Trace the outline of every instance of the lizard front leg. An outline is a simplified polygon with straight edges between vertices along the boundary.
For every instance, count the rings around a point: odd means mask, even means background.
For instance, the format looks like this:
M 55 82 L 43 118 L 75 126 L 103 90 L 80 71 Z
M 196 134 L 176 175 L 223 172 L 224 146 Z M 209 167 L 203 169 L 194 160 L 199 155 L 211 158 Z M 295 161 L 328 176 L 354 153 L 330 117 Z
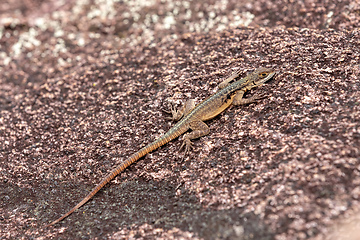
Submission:
M 192 148 L 192 144 L 191 140 L 194 139 L 207 135 L 210 131 L 209 127 L 202 121 L 200 120 L 194 120 L 189 123 L 189 127 L 192 131 L 191 132 L 184 135 L 183 138 L 183 143 L 181 146 L 182 149 L 185 145 L 185 154 Z
M 184 116 L 190 112 L 195 106 L 195 100 L 193 99 L 188 99 L 183 106 L 179 109 L 178 110 L 172 107 L 171 107 L 170 111 L 164 111 L 172 114 L 172 117 L 168 117 L 168 119 L 170 119 L 174 121 L 178 121 L 179 120 Z
M 232 104 L 236 106 L 237 105 L 243 105 L 248 104 L 254 102 L 259 99 L 266 97 L 266 95 L 261 95 L 257 94 L 249 98 L 243 98 L 243 96 L 245 92 L 244 90 L 239 90 L 236 94 L 232 103 Z
M 238 77 L 240 73 L 240 70 L 237 71 L 230 76 L 226 78 L 223 82 L 218 85 L 218 88 L 221 89 L 222 89 L 229 85 L 231 81 L 232 81 Z

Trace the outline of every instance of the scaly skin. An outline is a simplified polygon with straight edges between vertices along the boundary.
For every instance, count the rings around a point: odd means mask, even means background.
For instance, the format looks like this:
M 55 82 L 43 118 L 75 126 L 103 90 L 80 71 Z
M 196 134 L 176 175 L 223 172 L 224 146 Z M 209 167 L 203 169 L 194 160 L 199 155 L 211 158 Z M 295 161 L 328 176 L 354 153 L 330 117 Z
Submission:
M 186 132 L 190 129 L 193 131 L 184 135 L 184 142 L 182 146 L 185 146 L 185 154 L 191 147 L 191 139 L 195 139 L 208 134 L 209 130 L 208 126 L 202 121 L 205 121 L 213 118 L 222 112 L 232 104 L 237 105 L 247 104 L 255 101 L 262 97 L 256 96 L 247 99 L 243 99 L 243 96 L 246 91 L 259 86 L 267 81 L 275 75 L 275 71 L 267 68 L 260 68 L 241 79 L 236 81 L 235 81 L 240 72 L 236 72 L 219 85 L 220 90 L 194 107 L 193 106 L 189 106 L 180 111 L 172 110 L 174 120 L 183 118 L 178 122 L 166 133 L 155 141 L 144 147 L 132 155 L 126 160 L 110 172 L 83 200 L 61 217 L 47 225 L 47 227 L 56 224 L 71 214 L 83 205 L 116 176 L 130 165 L 142 157 Z

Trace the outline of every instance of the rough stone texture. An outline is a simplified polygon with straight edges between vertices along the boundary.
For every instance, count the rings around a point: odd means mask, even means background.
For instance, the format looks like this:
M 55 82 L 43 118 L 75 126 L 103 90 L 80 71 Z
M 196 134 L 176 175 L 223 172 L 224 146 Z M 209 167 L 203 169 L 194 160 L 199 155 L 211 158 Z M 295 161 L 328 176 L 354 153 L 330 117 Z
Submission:
M 168 1 L 52 0 L 2 0 L 0 7 L 0 239 L 277 239 L 359 239 L 360 177 L 360 28 L 360 3 L 356 1 L 222 1 Z M 214 92 L 221 79 L 237 69 L 243 70 L 242 76 L 260 66 L 274 67 L 279 72 L 274 79 L 255 91 L 268 94 L 268 98 L 243 107 L 232 107 L 208 123 L 212 133 L 193 142 L 196 149 L 185 157 L 179 150 L 181 142 L 176 140 L 146 156 L 118 176 L 81 209 L 54 227 L 45 230 L 45 225 L 63 214 L 81 200 L 106 173 L 125 158 L 168 130 L 172 125 L 162 110 L 191 98 L 200 101 Z

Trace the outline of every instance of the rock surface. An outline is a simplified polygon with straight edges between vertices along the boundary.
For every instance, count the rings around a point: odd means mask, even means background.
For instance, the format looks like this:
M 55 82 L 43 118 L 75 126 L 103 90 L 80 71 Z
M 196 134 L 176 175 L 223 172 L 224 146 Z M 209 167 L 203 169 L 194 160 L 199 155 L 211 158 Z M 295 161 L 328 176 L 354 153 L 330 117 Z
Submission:
M 0 239 L 278 239 L 359 239 L 360 177 L 360 6 L 359 1 L 239 1 L 164 1 L 68 0 L 62 1 L 40 0 L 3 0 L 0 6 Z M 215 92 L 221 79 L 237 69 L 243 70 L 242 76 L 260 66 L 275 68 L 278 73 L 273 80 L 248 94 L 263 93 L 269 96 L 254 104 L 231 108 L 207 123 L 211 130 L 209 135 L 194 141 L 195 150 L 186 156 L 179 152 L 181 141 L 175 140 L 141 159 L 118 176 L 82 208 L 54 227 L 46 229 L 45 225 L 63 214 L 81 200 L 107 172 L 128 156 L 164 133 L 173 125 L 162 111 L 172 104 L 179 105 L 191 97 L 199 101 Z

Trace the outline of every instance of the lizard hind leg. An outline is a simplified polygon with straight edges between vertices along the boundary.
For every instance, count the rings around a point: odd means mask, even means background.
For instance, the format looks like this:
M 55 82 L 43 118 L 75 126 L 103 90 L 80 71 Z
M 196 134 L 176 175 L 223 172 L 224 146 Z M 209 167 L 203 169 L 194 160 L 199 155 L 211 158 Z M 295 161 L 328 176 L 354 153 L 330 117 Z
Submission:
M 170 117 L 166 118 L 175 121 L 177 121 L 181 119 L 181 118 L 189 113 L 195 106 L 195 101 L 194 99 L 190 99 L 185 102 L 185 104 L 179 109 L 175 109 L 172 105 L 170 111 L 164 111 L 172 114 L 172 117 Z
M 210 131 L 210 129 L 203 121 L 199 120 L 196 120 L 189 123 L 189 127 L 192 131 L 191 132 L 184 135 L 183 138 L 183 143 L 180 148 L 181 150 L 184 146 L 185 148 L 185 154 L 184 154 L 185 156 L 187 152 L 192 149 L 192 144 L 191 140 L 194 139 L 207 135 Z

